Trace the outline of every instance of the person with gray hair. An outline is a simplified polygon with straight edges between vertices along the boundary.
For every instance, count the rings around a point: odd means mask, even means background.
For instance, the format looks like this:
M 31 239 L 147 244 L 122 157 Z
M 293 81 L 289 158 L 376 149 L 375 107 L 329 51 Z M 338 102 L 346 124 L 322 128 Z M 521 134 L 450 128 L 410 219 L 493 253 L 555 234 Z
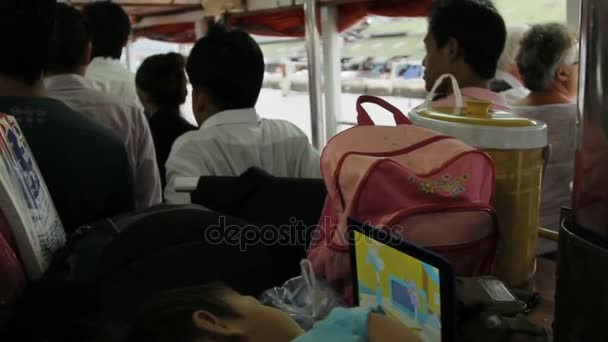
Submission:
M 507 27 L 507 36 L 505 46 L 498 63 L 497 71 L 495 77 L 490 84 L 490 89 L 504 96 L 508 103 L 513 104 L 526 97 L 531 92 L 523 85 L 516 59 L 520 50 L 521 41 L 531 26 L 523 25 L 514 25 Z
M 578 43 L 574 36 L 568 31 L 567 27 L 561 24 L 553 23 L 533 26 L 522 41 L 520 51 L 517 57 L 517 63 L 521 77 L 525 85 L 532 92 L 519 104 L 526 105 L 542 105 L 562 103 L 571 103 L 576 95 L 578 88 Z
M 541 225 L 546 228 L 557 230 L 559 226 L 560 207 L 570 205 L 570 182 L 573 176 L 575 148 L 575 129 L 577 113 L 576 98 L 578 89 L 579 63 L 579 49 L 577 40 L 564 25 L 554 23 L 533 26 L 523 39 L 517 59 L 518 68 L 525 86 L 532 92 L 517 104 L 515 111 L 525 117 L 545 122 L 548 127 L 548 140 L 551 147 L 544 174 L 541 204 Z

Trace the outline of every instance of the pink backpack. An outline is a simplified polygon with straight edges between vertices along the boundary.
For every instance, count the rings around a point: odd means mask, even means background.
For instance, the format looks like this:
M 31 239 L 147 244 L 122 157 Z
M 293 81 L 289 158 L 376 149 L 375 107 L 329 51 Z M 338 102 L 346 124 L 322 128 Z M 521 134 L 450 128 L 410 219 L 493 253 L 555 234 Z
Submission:
M 352 286 L 346 232 L 347 217 L 378 227 L 389 229 L 411 243 L 425 247 L 441 255 L 451 263 L 458 275 L 472 276 L 489 274 L 492 270 L 498 237 L 496 215 L 490 204 L 494 186 L 494 170 L 492 161 L 487 155 L 455 139 L 412 124 L 406 116 L 394 106 L 376 97 L 362 96 L 357 101 L 358 125 L 335 136 L 329 141 L 322 154 L 321 161 L 322 173 L 329 194 L 309 254 L 316 273 L 329 281 L 335 289 L 342 292 L 347 302 L 352 303 Z M 375 126 L 362 103 L 374 103 L 392 112 L 397 126 Z

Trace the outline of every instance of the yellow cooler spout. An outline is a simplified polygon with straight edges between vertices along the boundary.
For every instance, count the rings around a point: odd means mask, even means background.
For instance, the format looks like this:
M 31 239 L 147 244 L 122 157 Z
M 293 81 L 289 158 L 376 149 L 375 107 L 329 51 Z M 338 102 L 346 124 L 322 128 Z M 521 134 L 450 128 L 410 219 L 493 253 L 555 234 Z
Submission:
M 491 103 L 487 101 L 474 99 L 470 99 L 465 101 L 466 106 L 465 115 L 469 117 L 488 118 L 490 109 Z

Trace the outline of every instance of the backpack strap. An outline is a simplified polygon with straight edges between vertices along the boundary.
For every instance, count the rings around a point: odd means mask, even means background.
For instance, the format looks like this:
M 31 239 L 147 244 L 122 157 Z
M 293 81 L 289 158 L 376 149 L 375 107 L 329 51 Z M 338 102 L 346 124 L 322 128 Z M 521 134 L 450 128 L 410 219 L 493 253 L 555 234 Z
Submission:
M 378 97 L 367 95 L 363 95 L 358 98 L 356 105 L 358 115 L 357 117 L 358 125 L 363 125 L 374 126 L 375 124 L 367 112 L 362 105 L 365 103 L 372 103 L 377 105 L 387 110 L 392 113 L 396 124 L 399 125 L 408 125 L 412 123 L 403 113 L 403 112 L 393 105 L 386 101 Z

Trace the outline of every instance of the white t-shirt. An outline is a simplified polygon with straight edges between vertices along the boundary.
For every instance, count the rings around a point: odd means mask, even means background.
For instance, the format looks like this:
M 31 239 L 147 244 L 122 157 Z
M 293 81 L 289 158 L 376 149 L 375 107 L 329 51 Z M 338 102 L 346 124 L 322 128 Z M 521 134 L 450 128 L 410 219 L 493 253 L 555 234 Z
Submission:
M 575 103 L 536 106 L 514 107 L 515 112 L 525 117 L 547 123 L 548 130 L 548 139 L 551 149 L 550 157 L 544 174 L 541 201 L 540 226 L 556 230 L 560 227 L 560 207 L 571 205 L 571 198 L 570 183 L 573 179 L 576 144 L 576 127 L 577 107 Z
M 166 173 L 167 185 L 165 191 L 165 198 L 168 203 L 182 204 L 190 202 L 189 193 L 179 193 L 175 191 L 175 179 L 183 177 L 218 176 L 239 176 L 252 166 L 258 167 L 277 177 L 310 178 L 320 178 L 320 155 L 310 144 L 306 135 L 294 125 L 286 121 L 261 119 L 253 107 L 248 109 L 230 110 L 218 113 L 206 120 L 197 131 L 188 132 L 176 140 L 166 164 Z

